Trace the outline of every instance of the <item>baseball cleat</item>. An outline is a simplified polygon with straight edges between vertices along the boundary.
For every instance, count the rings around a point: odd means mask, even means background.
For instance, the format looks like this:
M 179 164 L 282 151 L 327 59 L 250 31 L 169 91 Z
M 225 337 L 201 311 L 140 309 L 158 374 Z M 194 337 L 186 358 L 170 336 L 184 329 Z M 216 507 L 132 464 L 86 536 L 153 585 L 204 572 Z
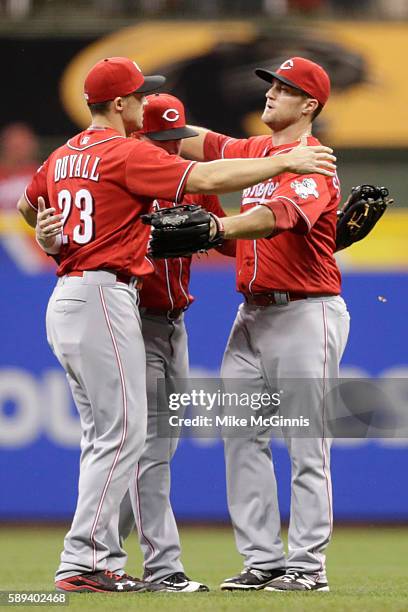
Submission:
M 319 581 L 319 573 L 304 573 L 293 569 L 286 572 L 286 574 L 279 578 L 274 579 L 269 585 L 265 587 L 265 591 L 272 592 L 307 591 L 312 591 L 329 592 L 330 590 L 328 583 L 326 582 Z
M 209 592 L 209 587 L 199 582 L 190 580 L 183 572 L 177 572 L 167 577 L 159 583 L 152 583 L 153 585 L 156 584 L 161 587 L 161 590 L 167 592 L 189 593 L 200 592 Z
M 106 570 L 92 573 L 81 574 L 56 581 L 55 586 L 57 591 L 62 592 L 110 592 L 110 593 L 158 591 L 163 590 L 157 585 L 151 585 L 143 581 L 125 575 L 119 575 Z
M 230 591 L 237 590 L 259 590 L 264 589 L 266 585 L 274 579 L 284 575 L 285 573 L 285 568 L 280 568 L 269 570 L 262 570 L 250 567 L 245 569 L 237 576 L 225 579 L 223 583 L 220 586 L 221 590 L 226 590 Z

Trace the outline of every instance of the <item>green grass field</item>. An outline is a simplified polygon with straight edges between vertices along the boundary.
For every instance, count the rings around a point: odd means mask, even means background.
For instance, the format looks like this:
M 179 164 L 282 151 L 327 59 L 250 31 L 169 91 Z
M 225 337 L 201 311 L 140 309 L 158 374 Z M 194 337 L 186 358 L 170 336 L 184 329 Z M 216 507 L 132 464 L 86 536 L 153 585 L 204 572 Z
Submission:
M 189 594 L 123 594 L 117 595 L 79 594 L 70 596 L 69 610 L 97 611 L 108 610 L 133 610 L 171 612 L 212 611 L 216 612 L 271 611 L 280 610 L 297 612 L 325 610 L 359 612 L 374 611 L 395 612 L 408 610 L 407 531 L 401 528 L 337 528 L 328 555 L 328 573 L 331 589 L 330 593 L 281 594 L 271 593 L 226 593 L 218 591 L 218 585 L 223 578 L 233 575 L 241 569 L 241 559 L 235 549 L 231 530 L 222 528 L 185 528 L 181 530 L 183 547 L 183 558 L 186 570 L 192 577 L 207 583 L 211 589 L 211 593 Z M 0 590 L 53 590 L 53 576 L 60 554 L 64 533 L 60 528 L 4 528 L 0 529 L 1 564 L 0 569 Z M 128 568 L 129 573 L 140 575 L 141 559 L 135 538 L 131 538 L 126 542 L 130 555 Z

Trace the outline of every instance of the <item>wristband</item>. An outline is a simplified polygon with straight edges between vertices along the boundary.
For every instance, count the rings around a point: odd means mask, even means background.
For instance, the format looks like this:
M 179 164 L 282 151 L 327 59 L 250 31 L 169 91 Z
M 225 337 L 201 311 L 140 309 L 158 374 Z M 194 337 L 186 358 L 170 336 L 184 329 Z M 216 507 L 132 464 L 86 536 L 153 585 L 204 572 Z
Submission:
M 215 215 L 211 213 L 210 213 L 216 224 L 217 228 L 217 232 L 213 239 L 213 240 L 218 239 L 224 239 L 225 231 L 224 225 L 223 224 L 220 218 Z

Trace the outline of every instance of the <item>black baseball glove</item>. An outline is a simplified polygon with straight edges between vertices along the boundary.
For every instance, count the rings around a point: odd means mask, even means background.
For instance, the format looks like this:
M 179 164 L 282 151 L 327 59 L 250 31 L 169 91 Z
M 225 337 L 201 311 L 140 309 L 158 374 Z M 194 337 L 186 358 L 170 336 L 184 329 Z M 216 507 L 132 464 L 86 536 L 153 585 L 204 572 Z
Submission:
M 389 196 L 389 190 L 384 187 L 379 187 L 371 185 L 363 185 L 352 188 L 351 193 L 341 209 L 337 212 L 336 251 L 342 250 L 359 241 L 369 234 L 385 211 L 388 205 L 394 202 Z
M 223 239 L 222 227 L 216 216 L 197 205 L 184 204 L 171 208 L 161 209 L 153 213 L 142 215 L 142 222 L 152 226 L 151 238 L 149 245 L 149 254 L 154 258 L 168 258 L 184 256 L 189 256 L 195 253 L 202 252 L 222 245 Z M 215 235 L 211 238 L 213 223 L 214 219 L 216 230 Z

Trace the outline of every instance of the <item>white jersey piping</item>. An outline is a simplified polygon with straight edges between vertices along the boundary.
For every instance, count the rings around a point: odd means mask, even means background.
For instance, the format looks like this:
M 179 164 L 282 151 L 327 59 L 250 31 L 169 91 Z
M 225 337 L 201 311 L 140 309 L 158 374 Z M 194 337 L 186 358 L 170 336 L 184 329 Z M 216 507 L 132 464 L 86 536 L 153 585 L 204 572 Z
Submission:
M 230 138 L 226 140 L 226 141 L 223 145 L 221 149 L 221 158 L 224 159 L 225 148 L 227 147 L 230 142 L 234 139 Z
M 28 204 L 37 212 L 38 212 L 38 208 L 33 205 L 29 198 L 27 194 L 27 186 L 24 191 L 24 196 Z
M 70 140 L 66 143 L 68 147 L 69 148 L 73 150 L 79 151 L 83 151 L 87 149 L 98 145 L 109 141 L 115 139 L 127 139 L 123 136 L 117 135 L 118 136 L 113 136 L 95 143 L 92 143 L 81 148 L 70 144 Z
M 183 187 L 185 179 L 191 167 L 196 163 L 195 161 L 191 161 L 189 165 L 187 167 L 181 179 L 176 193 L 175 202 L 179 204 L 179 201 L 180 193 Z
M 156 550 L 154 545 L 144 532 L 143 520 L 142 519 L 141 507 L 139 487 L 140 460 L 137 464 L 135 476 L 135 493 L 137 510 L 139 522 L 140 534 L 146 542 L 150 550 L 152 557 L 156 551 Z
M 254 239 L 254 273 L 252 278 L 248 286 L 248 289 L 252 296 L 252 287 L 257 275 L 258 260 L 257 249 L 257 243 Z M 276 199 L 281 198 L 286 199 L 292 203 L 296 208 L 305 220 L 308 227 L 309 233 L 311 229 L 311 224 L 309 220 L 297 204 L 288 198 L 284 196 L 276 196 Z M 274 156 L 293 150 L 293 146 L 281 150 L 271 155 Z M 265 157 L 270 146 L 271 145 L 267 145 L 263 152 L 262 157 Z M 227 141 L 224 146 L 225 147 L 229 141 Z M 261 201 L 259 198 L 255 201 Z M 246 201 L 245 204 L 250 202 Z M 241 205 L 244 205 L 243 201 Z
M 185 296 L 186 300 L 186 306 L 189 306 L 190 302 L 189 298 L 184 289 L 182 282 L 182 268 L 183 262 L 182 264 L 182 259 L 180 256 L 179 261 L 180 265 L 179 278 L 179 285 L 184 296 Z
M 254 271 L 253 276 L 250 282 L 249 281 L 248 289 L 252 296 L 253 295 L 252 290 L 253 282 L 254 284 L 257 274 L 258 262 L 257 245 L 257 241 L 255 240 L 253 241 L 254 249 Z M 269 144 L 264 150 L 262 156 L 263 157 L 265 157 L 268 150 L 269 148 Z M 261 201 L 258 197 L 255 201 Z M 245 204 L 249 203 L 248 198 Z M 267 200 L 265 201 L 270 201 L 270 198 Z M 241 205 L 244 205 L 243 201 Z
M 258 261 L 257 248 L 257 241 L 255 240 L 253 241 L 254 245 L 254 273 L 252 278 L 248 286 L 249 291 L 252 296 L 252 286 L 256 278 L 257 272 Z
M 311 222 L 310 221 L 306 215 L 298 205 L 292 200 L 286 196 L 277 196 L 273 199 L 283 199 L 289 201 L 297 210 L 301 215 L 305 221 L 308 227 L 308 232 L 310 232 L 312 228 Z
M 323 325 L 324 335 L 324 352 L 323 375 L 323 385 L 322 416 L 322 451 L 323 463 L 322 467 L 324 476 L 326 481 L 326 486 L 328 502 L 329 520 L 329 531 L 328 542 L 330 539 L 333 531 L 332 514 L 332 506 L 331 483 L 330 473 L 327 467 L 330 459 L 326 458 L 327 444 L 325 430 L 325 424 L 326 416 L 325 412 L 327 371 L 328 351 L 328 324 L 326 306 L 325 302 L 322 302 Z
M 166 280 L 168 295 L 170 300 L 171 306 L 171 310 L 175 309 L 174 308 L 174 303 L 173 298 L 171 292 L 169 274 L 169 272 L 167 259 L 164 260 L 165 266 L 166 276 Z
M 92 571 L 95 571 L 97 567 L 97 547 L 95 539 L 95 535 L 98 522 L 109 486 L 112 480 L 113 474 L 119 460 L 126 438 L 128 426 L 128 410 L 125 377 L 118 347 L 111 322 L 109 316 L 107 305 L 104 296 L 103 287 L 99 285 L 99 291 L 101 303 L 109 333 L 111 337 L 119 373 L 122 394 L 123 422 L 121 439 L 112 464 L 101 495 L 92 527 L 90 537 L 93 549 L 93 554 Z

